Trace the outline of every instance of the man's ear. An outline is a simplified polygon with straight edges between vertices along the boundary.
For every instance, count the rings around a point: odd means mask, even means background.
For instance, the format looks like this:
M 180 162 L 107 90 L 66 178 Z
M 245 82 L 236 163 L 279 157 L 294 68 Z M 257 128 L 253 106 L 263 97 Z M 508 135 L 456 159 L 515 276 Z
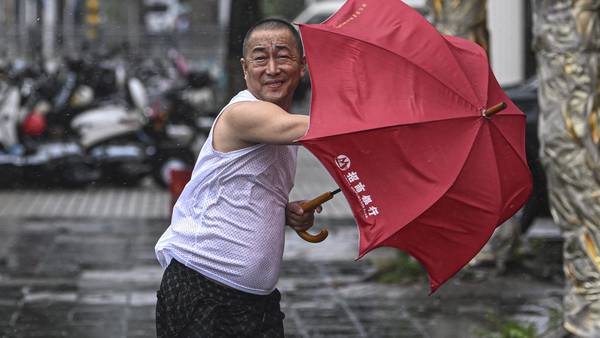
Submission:
M 247 71 L 248 73 L 247 67 L 247 63 L 244 58 L 241 58 L 240 60 L 240 64 L 241 64 L 244 76 L 244 79 L 248 78 L 247 77 Z

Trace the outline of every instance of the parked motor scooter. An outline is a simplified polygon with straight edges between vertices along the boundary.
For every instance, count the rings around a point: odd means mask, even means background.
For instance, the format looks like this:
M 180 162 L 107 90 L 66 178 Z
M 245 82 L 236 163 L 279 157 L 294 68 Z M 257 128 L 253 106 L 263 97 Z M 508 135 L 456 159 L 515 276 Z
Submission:
M 47 79 L 39 70 L 20 66 L 14 68 L 8 77 L 10 85 L 2 107 L 4 117 L 0 123 L 2 145 L 0 155 L 4 173 L 3 177 L 11 184 L 19 183 L 27 185 L 50 186 L 54 185 L 69 186 L 85 184 L 94 179 L 84 159 L 82 151 L 77 143 L 62 140 L 50 142 L 42 136 L 45 131 L 46 125 L 44 103 L 41 94 Z
M 154 162 L 153 179 L 159 185 L 165 187 L 170 185 L 171 178 L 170 174 L 172 170 L 179 170 L 193 167 L 197 155 L 207 137 L 215 117 L 214 111 L 215 101 L 213 81 L 207 72 L 192 71 L 186 74 L 185 83 L 169 90 L 162 97 L 162 101 L 154 101 L 150 124 L 147 129 L 156 141 L 158 151 Z
M 100 93 L 103 97 L 96 98 L 75 113 L 68 125 L 70 129 L 76 136 L 85 153 L 96 169 L 101 170 L 101 181 L 124 185 L 134 185 L 151 172 L 152 168 L 151 158 L 155 151 L 152 142 L 144 132 L 143 128 L 148 120 L 145 114 L 148 105 L 146 92 L 142 83 L 135 78 L 119 78 L 119 73 L 124 70 L 105 68 L 103 77 L 105 81 L 90 87 L 94 93 Z M 77 101 L 75 92 L 71 100 Z

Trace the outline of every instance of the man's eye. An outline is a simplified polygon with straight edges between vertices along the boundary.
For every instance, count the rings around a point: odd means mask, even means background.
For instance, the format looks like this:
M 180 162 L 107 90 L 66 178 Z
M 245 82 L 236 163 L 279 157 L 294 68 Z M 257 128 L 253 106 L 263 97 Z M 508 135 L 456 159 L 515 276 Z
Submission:
M 292 61 L 292 57 L 289 55 L 281 55 L 277 56 L 277 62 L 280 63 L 291 63 Z
M 267 58 L 262 56 L 258 57 L 255 57 L 254 60 L 256 62 L 263 62 L 267 60 Z

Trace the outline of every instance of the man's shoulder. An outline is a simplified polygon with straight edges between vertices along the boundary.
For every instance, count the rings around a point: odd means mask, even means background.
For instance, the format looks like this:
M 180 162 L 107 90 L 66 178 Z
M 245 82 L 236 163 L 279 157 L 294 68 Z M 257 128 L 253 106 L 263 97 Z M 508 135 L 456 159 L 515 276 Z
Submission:
M 244 110 L 244 107 L 253 107 L 252 103 L 258 102 L 262 102 L 255 97 L 251 92 L 247 90 L 243 90 L 234 96 L 222 109 L 220 115 L 225 115 L 225 113 L 234 110 L 238 111 L 239 109 Z
M 227 119 L 239 119 L 248 120 L 252 121 L 264 116 L 267 117 L 274 105 L 266 101 L 255 100 L 257 101 L 240 101 L 232 103 L 223 109 L 222 115 Z
M 246 102 L 259 101 L 248 89 L 241 91 L 232 98 L 228 104 L 229 105 L 240 102 Z

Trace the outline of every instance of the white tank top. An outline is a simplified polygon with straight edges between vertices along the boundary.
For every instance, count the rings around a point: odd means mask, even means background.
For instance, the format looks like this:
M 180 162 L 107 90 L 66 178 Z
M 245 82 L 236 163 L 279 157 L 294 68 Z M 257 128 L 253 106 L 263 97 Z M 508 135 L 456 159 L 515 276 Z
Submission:
M 297 146 L 258 144 L 242 149 L 225 153 L 217 151 L 212 147 L 214 124 L 195 164 L 191 179 L 184 189 L 174 207 L 171 224 L 159 240 L 155 248 L 156 255 L 162 267 L 166 268 L 173 258 L 209 278 L 239 290 L 255 294 L 268 294 L 273 291 L 279 277 L 284 245 L 285 221 L 285 209 L 293 183 L 296 167 Z M 237 94 L 221 112 L 231 104 L 243 101 L 259 101 L 247 90 Z

